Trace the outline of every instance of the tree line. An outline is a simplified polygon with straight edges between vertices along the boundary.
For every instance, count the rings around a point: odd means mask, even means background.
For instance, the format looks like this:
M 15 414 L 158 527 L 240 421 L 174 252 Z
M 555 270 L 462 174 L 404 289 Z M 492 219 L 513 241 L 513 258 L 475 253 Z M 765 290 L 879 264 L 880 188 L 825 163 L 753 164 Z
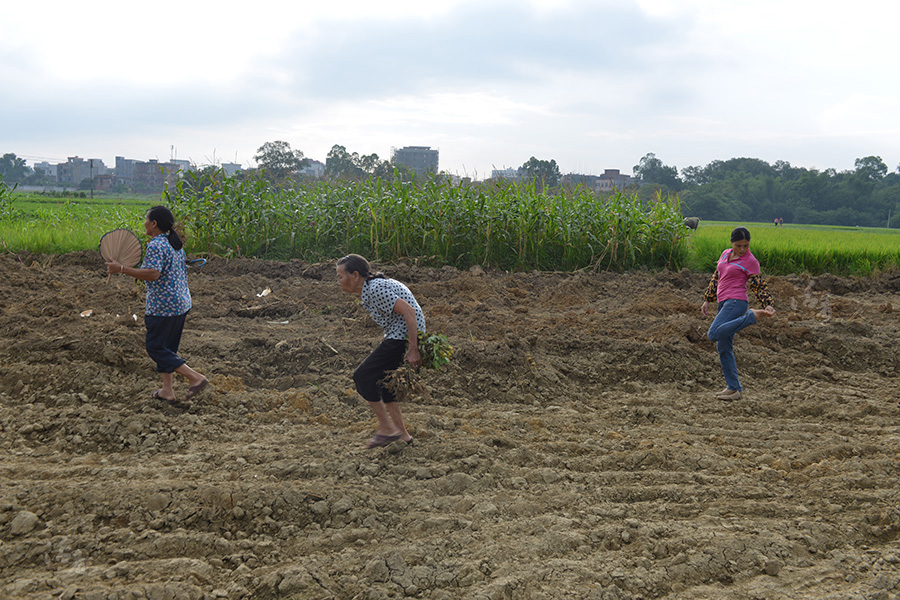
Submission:
M 359 181 L 368 178 L 378 178 L 391 180 L 398 178 L 403 181 L 413 181 L 415 173 L 405 165 L 382 159 L 376 153 L 364 154 L 348 151 L 346 146 L 335 144 L 326 156 L 324 175 L 326 179 Z M 301 150 L 292 148 L 289 142 L 278 140 L 262 144 L 252 158 L 257 162 L 257 168 L 245 170 L 242 177 L 258 173 L 271 182 L 281 184 L 302 180 L 307 168 L 311 163 Z M 51 186 L 55 183 L 41 171 L 36 171 L 27 165 L 25 159 L 18 157 L 13 152 L 0 155 L 0 180 L 9 185 L 19 184 Z M 530 181 L 535 180 L 548 187 L 557 187 L 562 179 L 556 160 L 540 160 L 532 157 L 518 169 L 521 179 Z M 219 168 L 214 165 L 197 169 L 201 176 L 216 177 Z
M 381 159 L 377 154 L 361 155 L 355 152 L 351 153 L 343 145 L 334 145 L 326 156 L 324 176 L 328 179 L 360 180 L 370 177 L 389 179 L 397 177 L 405 181 L 413 180 L 414 174 L 405 165 Z M 264 142 L 258 149 L 254 157 L 259 169 L 268 174 L 268 178 L 277 181 L 296 179 L 310 163 L 301 150 L 293 149 L 287 141 Z M 517 170 L 522 180 L 537 181 L 541 186 L 557 187 L 563 178 L 555 160 L 542 160 L 532 157 Z
M 807 169 L 780 160 L 772 164 L 756 158 L 736 158 L 714 161 L 703 167 L 691 166 L 678 171 L 677 167 L 667 165 L 653 153 L 647 153 L 633 169 L 637 195 L 649 201 L 659 193 L 679 196 L 685 215 L 720 221 L 770 222 L 777 218 L 792 223 L 881 227 L 900 227 L 900 166 L 891 173 L 881 157 L 871 156 L 856 159 L 853 170 L 846 171 Z M 361 155 L 335 144 L 326 157 L 324 176 L 328 179 L 360 180 L 370 178 L 413 180 L 415 176 L 406 166 L 382 159 L 376 154 Z M 237 177 L 251 176 L 255 172 L 278 185 L 301 180 L 309 161 L 300 150 L 294 149 L 285 141 L 264 142 L 254 156 L 259 169 L 245 172 Z M 555 160 L 538 159 L 533 156 L 518 169 L 519 180 L 534 183 L 540 189 L 565 185 L 569 176 L 562 176 Z M 0 155 L 0 181 L 10 184 L 24 183 L 47 184 L 14 153 Z M 217 167 L 206 167 L 200 171 L 211 179 L 216 178 Z
M 759 222 L 773 222 L 777 217 L 793 223 L 900 228 L 900 165 L 893 173 L 879 156 L 869 156 L 856 159 L 853 170 L 845 171 L 808 169 L 794 166 L 785 161 L 776 161 L 773 165 L 756 158 L 735 158 L 724 161 L 716 160 L 703 167 L 695 166 L 682 169 L 680 176 L 676 167 L 666 165 L 650 152 L 634 168 L 634 176 L 640 185 L 639 192 L 642 197 L 651 197 L 657 191 L 680 196 L 684 214 L 708 220 Z

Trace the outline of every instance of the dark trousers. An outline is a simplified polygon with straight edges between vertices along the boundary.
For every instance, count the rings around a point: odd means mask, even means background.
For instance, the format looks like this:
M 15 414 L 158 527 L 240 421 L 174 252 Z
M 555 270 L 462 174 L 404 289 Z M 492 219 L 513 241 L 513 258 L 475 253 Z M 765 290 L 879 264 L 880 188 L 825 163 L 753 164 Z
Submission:
M 386 372 L 396 369 L 402 364 L 407 344 L 407 340 L 384 339 L 354 371 L 353 377 L 358 393 L 366 400 L 370 402 L 377 402 L 382 401 L 386 403 L 395 402 L 397 397 L 381 383 L 385 376 Z
M 145 341 L 147 353 L 157 366 L 157 373 L 172 373 L 187 361 L 178 356 L 178 351 L 187 313 L 176 316 L 161 316 L 145 315 L 146 336 Z

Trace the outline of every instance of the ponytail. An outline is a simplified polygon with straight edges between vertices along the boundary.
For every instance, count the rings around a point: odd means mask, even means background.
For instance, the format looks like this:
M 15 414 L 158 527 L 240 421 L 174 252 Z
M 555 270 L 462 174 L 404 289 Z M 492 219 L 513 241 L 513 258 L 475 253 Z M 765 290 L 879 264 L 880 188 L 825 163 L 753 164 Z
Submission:
M 166 206 L 157 205 L 150 209 L 147 214 L 147 220 L 156 222 L 158 228 L 167 235 L 167 239 L 174 250 L 179 251 L 183 246 L 183 242 L 177 233 L 174 229 L 174 224 L 175 220 L 171 211 Z
M 337 266 L 345 266 L 345 272 L 349 274 L 354 272 L 359 273 L 362 278 L 366 281 L 370 281 L 373 279 L 386 278 L 382 272 L 371 273 L 368 261 L 360 255 L 356 254 L 350 254 L 345 256 L 337 261 Z

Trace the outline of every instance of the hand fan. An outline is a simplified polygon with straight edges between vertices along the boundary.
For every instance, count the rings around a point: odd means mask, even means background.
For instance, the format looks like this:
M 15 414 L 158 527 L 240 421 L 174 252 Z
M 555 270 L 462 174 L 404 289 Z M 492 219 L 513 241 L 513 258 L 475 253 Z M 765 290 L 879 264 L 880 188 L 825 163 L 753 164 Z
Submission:
M 126 229 L 120 228 L 111 231 L 103 235 L 100 241 L 99 248 L 102 257 L 108 262 L 114 260 L 128 267 L 133 267 L 140 263 L 142 256 L 142 247 L 141 243 L 135 234 Z M 110 275 L 108 275 L 107 282 L 108 284 Z

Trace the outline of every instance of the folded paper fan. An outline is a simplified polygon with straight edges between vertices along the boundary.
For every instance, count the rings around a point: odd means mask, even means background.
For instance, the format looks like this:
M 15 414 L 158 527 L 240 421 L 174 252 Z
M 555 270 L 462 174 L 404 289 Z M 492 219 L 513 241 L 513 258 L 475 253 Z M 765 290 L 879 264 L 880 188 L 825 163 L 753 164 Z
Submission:
M 114 260 L 127 267 L 133 267 L 140 263 L 142 256 L 142 246 L 140 241 L 135 234 L 128 230 L 120 228 L 111 231 L 103 235 L 100 241 L 99 248 L 101 254 L 104 260 L 108 262 Z

